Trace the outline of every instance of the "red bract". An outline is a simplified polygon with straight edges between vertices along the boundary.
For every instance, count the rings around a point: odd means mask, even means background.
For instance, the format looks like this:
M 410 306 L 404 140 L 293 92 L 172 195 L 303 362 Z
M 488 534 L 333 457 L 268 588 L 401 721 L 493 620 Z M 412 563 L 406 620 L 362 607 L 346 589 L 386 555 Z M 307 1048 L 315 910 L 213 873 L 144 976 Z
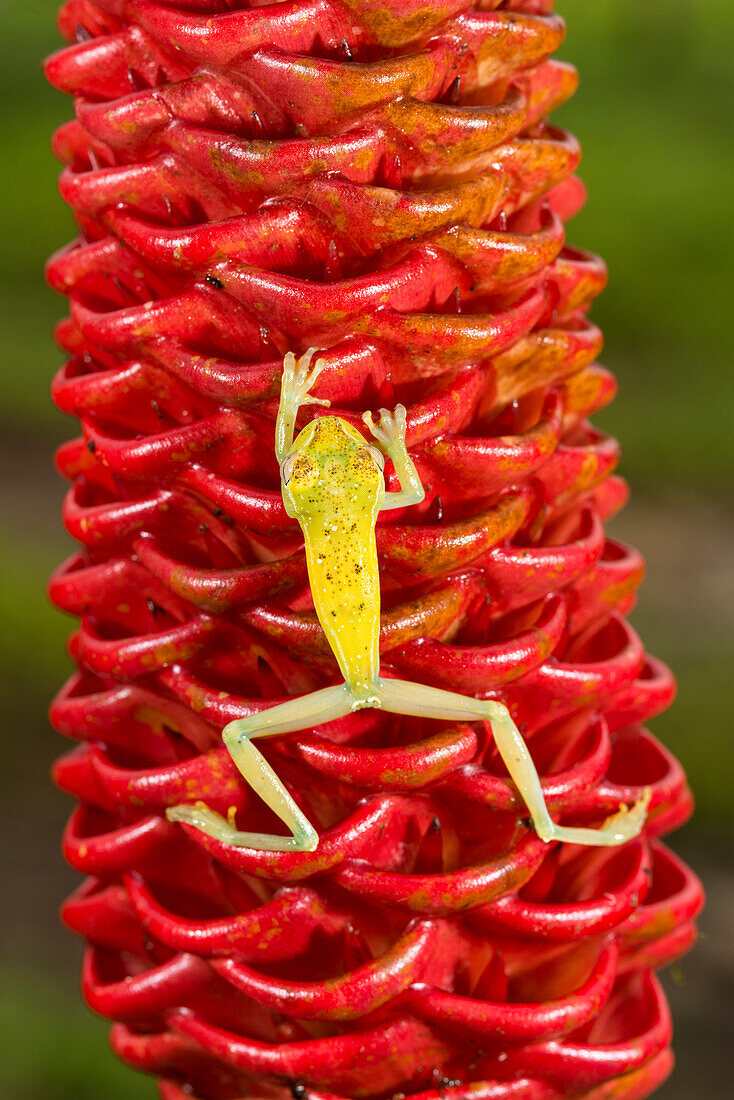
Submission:
M 64 838 L 67 859 L 90 878 L 64 906 L 64 921 L 88 940 L 83 989 L 91 1007 L 113 1020 L 112 1045 L 123 1060 L 159 1077 L 162 1097 L 402 1097 L 418 1100 L 595 1100 L 645 1097 L 669 1072 L 670 1018 L 653 971 L 689 947 L 702 892 L 694 876 L 656 839 L 686 819 L 691 801 L 680 766 L 643 726 L 672 699 L 674 681 L 625 621 L 644 569 L 638 553 L 604 537 L 603 522 L 625 502 L 616 444 L 587 420 L 614 395 L 614 379 L 595 362 L 602 339 L 586 312 L 606 280 L 600 259 L 565 245 L 564 223 L 583 203 L 576 141 L 544 120 L 575 89 L 575 71 L 550 59 L 564 32 L 548 1 L 300 0 L 275 4 L 209 0 L 68 0 L 59 19 L 69 45 L 47 62 L 50 81 L 75 97 L 76 119 L 56 133 L 62 191 L 79 220 L 80 239 L 50 260 L 49 279 L 71 302 L 57 338 L 70 357 L 53 384 L 57 405 L 80 419 L 84 436 L 61 449 L 58 466 L 71 482 L 63 518 L 83 548 L 52 577 L 53 602 L 81 619 L 70 646 L 79 670 L 53 704 L 53 723 L 80 745 L 57 764 L 57 782 L 80 800 Z M 505 701 L 530 743 L 552 809 L 569 821 L 594 823 L 652 787 L 650 821 L 642 838 L 616 851 L 547 846 L 535 837 L 482 724 L 448 727 L 369 710 L 261 746 L 322 836 L 316 852 L 292 854 L 230 848 L 165 819 L 165 807 L 201 798 L 220 813 L 235 805 L 240 828 L 268 831 L 278 826 L 237 772 L 219 738 L 225 723 L 332 681 L 337 670 L 312 609 L 300 531 L 283 509 L 272 441 L 283 354 L 318 345 L 327 363 L 317 391 L 358 426 L 363 408 L 406 403 L 409 447 L 428 491 L 424 505 L 388 515 L 377 534 L 383 574 L 382 665 L 401 676 Z

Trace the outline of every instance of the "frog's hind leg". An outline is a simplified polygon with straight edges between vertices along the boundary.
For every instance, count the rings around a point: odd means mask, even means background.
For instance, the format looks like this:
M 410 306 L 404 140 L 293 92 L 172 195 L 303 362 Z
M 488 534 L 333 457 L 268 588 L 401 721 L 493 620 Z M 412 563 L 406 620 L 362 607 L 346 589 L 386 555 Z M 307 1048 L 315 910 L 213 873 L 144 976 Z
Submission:
M 552 821 L 544 797 L 537 771 L 526 744 L 506 707 L 495 701 L 485 701 L 411 682 L 380 678 L 375 693 L 382 708 L 391 712 L 450 721 L 484 720 L 490 722 L 495 743 L 517 789 L 527 806 L 536 832 L 544 840 L 599 846 L 619 845 L 638 835 L 643 827 L 650 798 L 649 788 L 631 808 L 621 807 L 619 812 L 606 819 L 599 829 L 559 826 Z
M 268 851 L 314 851 L 318 844 L 319 836 L 267 761 L 252 742 L 252 738 L 270 736 L 306 729 L 342 717 L 351 712 L 353 699 L 346 686 L 342 684 L 298 697 L 249 717 L 231 722 L 223 731 L 223 740 L 241 774 L 267 805 L 291 830 L 292 836 L 284 836 L 238 831 L 232 823 L 199 801 L 191 805 L 179 805 L 169 808 L 166 813 L 168 820 L 184 822 L 194 826 L 213 838 L 230 845 Z

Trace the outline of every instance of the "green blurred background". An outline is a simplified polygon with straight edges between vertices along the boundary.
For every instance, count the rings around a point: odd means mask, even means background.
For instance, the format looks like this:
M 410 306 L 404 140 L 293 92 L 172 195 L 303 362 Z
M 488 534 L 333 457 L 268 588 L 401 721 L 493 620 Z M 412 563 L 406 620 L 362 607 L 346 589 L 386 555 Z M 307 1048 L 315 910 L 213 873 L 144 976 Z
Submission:
M 730 122 L 734 76 L 731 60 L 734 7 L 729 0 L 557 0 L 570 29 L 559 56 L 579 66 L 581 90 L 554 118 L 581 138 L 589 203 L 570 229 L 571 242 L 602 253 L 610 266 L 611 284 L 593 313 L 608 337 L 604 362 L 618 374 L 621 396 L 597 421 L 621 439 L 634 498 L 611 532 L 643 550 L 650 572 L 633 620 L 651 651 L 675 666 L 680 682 L 679 700 L 652 728 L 683 760 L 699 799 L 697 817 L 672 842 L 704 876 L 710 897 L 700 944 L 667 980 L 678 1025 L 679 1072 L 658 1094 L 664 1100 L 731 1095 L 728 1055 L 734 1041 L 732 1026 L 734 874 L 731 869 L 733 741 L 730 735 L 734 647 L 734 512 L 730 490 L 734 452 L 728 396 L 734 221 L 723 199 L 734 169 Z M 43 259 L 72 236 L 71 218 L 56 194 L 57 169 L 47 149 L 51 132 L 70 115 L 71 104 L 44 85 L 38 60 L 57 47 L 53 3 L 27 2 L 0 9 L 0 135 L 0 273 L 4 387 L 0 475 L 4 522 L 0 531 L 0 614 L 4 623 L 0 661 L 4 718 L 0 845 L 4 866 L 0 969 L 0 1094 L 8 1100 L 129 1100 L 154 1096 L 153 1084 L 118 1065 L 106 1049 L 105 1024 L 90 1017 L 77 996 L 79 947 L 57 924 L 56 907 L 77 881 L 58 856 L 58 842 L 69 805 L 47 780 L 51 759 L 67 746 L 47 729 L 45 713 L 49 698 L 68 673 L 63 642 L 71 624 L 46 604 L 43 588 L 46 575 L 72 549 L 57 518 L 63 488 L 52 471 L 51 452 L 75 427 L 52 408 L 46 391 L 61 358 L 50 341 L 65 304 L 43 287 Z

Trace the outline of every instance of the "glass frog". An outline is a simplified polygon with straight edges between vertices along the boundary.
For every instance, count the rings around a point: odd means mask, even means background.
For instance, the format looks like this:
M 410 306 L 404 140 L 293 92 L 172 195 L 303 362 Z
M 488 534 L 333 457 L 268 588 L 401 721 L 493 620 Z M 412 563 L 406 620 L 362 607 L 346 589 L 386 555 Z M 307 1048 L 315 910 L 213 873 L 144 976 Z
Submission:
M 308 403 L 330 404 L 309 394 L 324 366 L 323 359 L 310 366 L 316 349 L 312 348 L 297 361 L 292 352 L 285 357 L 276 432 L 276 448 L 285 510 L 302 528 L 314 608 L 342 674 L 343 682 L 285 702 L 254 715 L 231 722 L 223 731 L 223 741 L 243 777 L 291 831 L 290 836 L 245 832 L 201 802 L 168 808 L 168 820 L 189 823 L 222 843 L 262 850 L 314 851 L 320 843 L 318 834 L 252 740 L 307 729 L 367 707 L 448 722 L 489 721 L 497 748 L 528 810 L 534 829 L 543 840 L 602 846 L 619 845 L 636 836 L 644 825 L 651 792 L 647 790 L 631 808 L 623 806 L 598 828 L 560 826 L 551 819 L 532 757 L 507 708 L 501 702 L 477 699 L 422 684 L 381 676 L 379 659 L 380 591 L 375 526 L 379 511 L 415 505 L 425 498 L 420 478 L 406 447 L 406 410 L 399 404 L 392 413 L 382 408 L 377 425 L 369 412 L 362 417 L 373 442 L 340 417 L 325 415 L 313 420 L 294 438 L 298 409 Z M 383 471 L 386 454 L 392 460 L 401 491 L 386 492 Z

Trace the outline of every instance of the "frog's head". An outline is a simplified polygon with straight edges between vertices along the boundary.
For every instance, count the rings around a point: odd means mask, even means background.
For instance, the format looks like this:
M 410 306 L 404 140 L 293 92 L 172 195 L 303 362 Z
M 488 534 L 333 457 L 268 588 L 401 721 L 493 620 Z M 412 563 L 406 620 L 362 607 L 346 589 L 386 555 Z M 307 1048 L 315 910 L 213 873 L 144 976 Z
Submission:
M 299 433 L 281 466 L 281 477 L 283 497 L 287 512 L 302 524 L 311 518 L 345 510 L 355 513 L 377 512 L 384 496 L 384 457 L 376 447 L 367 443 L 359 431 L 340 417 L 324 416 L 313 420 Z

